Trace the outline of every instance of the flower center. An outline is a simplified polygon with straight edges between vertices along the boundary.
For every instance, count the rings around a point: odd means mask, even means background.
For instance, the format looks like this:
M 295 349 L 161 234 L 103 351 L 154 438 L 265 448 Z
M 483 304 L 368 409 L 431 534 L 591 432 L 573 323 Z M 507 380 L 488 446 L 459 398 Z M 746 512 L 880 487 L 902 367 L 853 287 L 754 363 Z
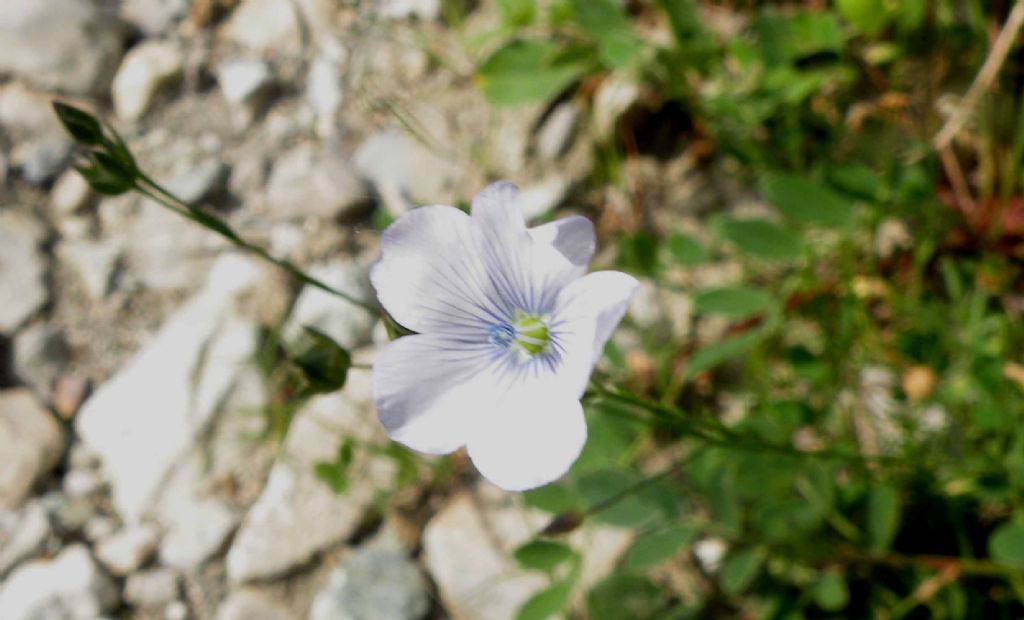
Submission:
M 488 332 L 490 342 L 506 349 L 515 346 L 522 357 L 533 357 L 544 353 L 547 349 L 551 339 L 549 329 L 543 317 L 526 313 L 522 311 L 517 311 L 511 323 L 497 323 L 490 326 Z

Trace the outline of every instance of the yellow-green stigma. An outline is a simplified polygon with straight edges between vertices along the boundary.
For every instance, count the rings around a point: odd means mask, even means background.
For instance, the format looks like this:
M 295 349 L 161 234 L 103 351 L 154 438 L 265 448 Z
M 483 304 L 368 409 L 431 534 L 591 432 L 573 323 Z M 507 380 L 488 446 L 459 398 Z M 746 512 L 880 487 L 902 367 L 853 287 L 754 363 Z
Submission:
M 550 340 L 550 334 L 547 324 L 541 317 L 524 313 L 520 311 L 516 315 L 512 325 L 515 332 L 514 342 L 522 351 L 531 356 L 535 356 L 544 352 L 548 347 Z

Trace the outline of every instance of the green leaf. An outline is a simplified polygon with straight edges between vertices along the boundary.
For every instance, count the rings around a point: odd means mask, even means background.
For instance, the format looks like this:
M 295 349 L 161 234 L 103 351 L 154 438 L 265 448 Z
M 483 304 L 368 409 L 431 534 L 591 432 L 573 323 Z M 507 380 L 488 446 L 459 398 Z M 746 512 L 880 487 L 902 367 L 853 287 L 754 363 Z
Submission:
M 847 164 L 833 167 L 829 169 L 826 175 L 828 182 L 839 190 L 857 198 L 868 201 L 873 201 L 879 198 L 882 188 L 881 182 L 877 175 L 869 168 L 862 164 Z
M 82 144 L 92 146 L 101 145 L 104 141 L 104 133 L 101 125 L 95 117 L 81 109 L 64 103 L 53 101 L 52 106 L 61 123 L 76 141 Z
M 836 569 L 831 569 L 822 573 L 821 577 L 814 586 L 812 591 L 816 604 L 823 610 L 827 612 L 837 612 L 846 607 L 849 602 L 849 594 L 846 582 L 842 575 Z
M 667 595 L 647 579 L 638 575 L 621 574 L 610 576 L 587 592 L 587 616 L 593 620 L 614 620 L 652 618 L 667 602 Z
M 778 225 L 767 220 L 757 219 L 724 219 L 719 222 L 718 230 L 721 236 L 734 244 L 743 252 L 768 260 L 791 260 L 799 257 L 801 253 L 801 243 L 795 236 Z
M 552 514 L 564 513 L 579 508 L 579 498 L 572 488 L 563 483 L 555 482 L 541 487 L 523 492 L 522 496 L 526 504 L 530 506 Z
M 674 34 L 678 42 L 686 42 L 701 34 L 701 24 L 694 0 L 658 0 L 658 4 L 667 15 Z
M 620 236 L 618 243 L 619 265 L 627 271 L 642 275 L 652 275 L 657 269 L 658 246 L 657 239 L 651 234 L 643 232 Z
M 498 8 L 502 15 L 502 21 L 506 26 L 517 27 L 525 26 L 530 24 L 535 20 L 537 9 L 536 4 L 536 0 L 497 0 Z
M 853 206 L 848 200 L 822 185 L 805 177 L 787 174 L 766 174 L 760 180 L 760 190 L 766 200 L 781 211 L 788 219 L 801 224 L 810 224 L 833 228 L 847 226 L 852 222 L 854 215 Z
M 1024 568 L 1024 523 L 1016 522 L 1003 524 L 995 530 L 989 539 L 988 544 L 989 553 L 993 559 L 1000 562 L 1016 568 Z
M 759 573 L 765 557 L 764 551 L 760 548 L 747 548 L 736 551 L 729 556 L 722 567 L 719 577 L 719 583 L 725 592 L 732 595 L 738 595 L 747 589 Z
M 300 354 L 294 358 L 295 363 L 303 372 L 312 393 L 321 393 L 335 391 L 343 387 L 347 378 L 347 373 L 351 366 L 351 359 L 350 354 L 330 337 L 323 332 L 311 326 L 305 326 L 305 347 Z
M 867 529 L 868 545 L 871 550 L 877 552 L 884 552 L 890 548 L 898 530 L 900 518 L 900 498 L 897 489 L 886 485 L 872 487 L 868 498 L 867 511 Z
M 562 611 L 567 606 L 571 592 L 576 580 L 573 578 L 563 580 L 532 596 L 520 609 L 516 617 L 517 620 L 547 620 Z
M 890 15 L 886 8 L 886 0 L 836 0 L 836 5 L 842 18 L 851 23 L 864 34 L 870 37 L 875 37 L 886 27 L 889 21 Z
M 75 168 L 95 191 L 101 194 L 114 196 L 122 194 L 132 189 L 134 184 L 120 176 L 116 176 L 111 174 L 105 169 L 93 163 L 88 165 L 76 165 Z
M 513 555 L 519 565 L 526 569 L 550 572 L 555 568 L 575 555 L 574 551 L 568 546 L 559 542 L 544 540 L 533 540 L 519 547 L 514 551 Z
M 349 480 L 346 472 L 340 470 L 335 463 L 329 462 L 317 462 L 314 467 L 314 474 L 331 489 L 336 494 L 342 494 L 347 490 Z
M 833 13 L 825 11 L 803 11 L 785 12 L 773 7 L 766 9 L 758 16 L 755 27 L 762 57 L 768 65 L 790 64 L 807 57 L 825 53 L 838 54 L 842 52 L 844 41 L 838 20 Z
M 764 337 L 764 333 L 760 330 L 752 330 L 707 346 L 695 352 L 686 365 L 685 378 L 690 379 L 744 353 Z
M 707 249 L 698 241 L 692 237 L 687 235 L 677 233 L 672 235 L 665 241 L 665 245 L 668 251 L 675 260 L 681 264 L 689 266 L 701 264 L 707 261 L 708 255 Z
M 693 541 L 699 532 L 695 528 L 687 526 L 674 526 L 670 528 L 645 533 L 637 538 L 628 552 L 624 560 L 624 567 L 630 570 L 638 571 L 659 565 L 678 554 L 681 549 Z
M 579 77 L 583 66 L 573 58 L 566 58 L 558 45 L 550 41 L 539 39 L 519 39 L 511 42 L 496 51 L 479 67 L 477 75 L 478 82 L 488 100 L 495 106 L 516 106 L 546 101 L 558 94 Z
M 771 306 L 772 300 L 769 295 L 760 290 L 742 286 L 726 287 L 708 290 L 698 293 L 694 299 L 694 306 L 697 312 L 707 314 L 715 314 L 734 319 L 745 318 L 765 311 Z
M 628 17 L 615 0 L 572 0 L 573 8 L 580 26 L 599 43 L 602 62 L 612 68 L 624 68 L 643 51 L 643 42 L 633 31 Z
M 662 506 L 650 489 L 637 490 L 636 486 L 640 482 L 639 478 L 619 469 L 606 469 L 588 473 L 577 481 L 578 490 L 591 509 L 601 507 L 594 515 L 595 519 L 617 527 L 636 528 L 648 525 L 660 517 Z

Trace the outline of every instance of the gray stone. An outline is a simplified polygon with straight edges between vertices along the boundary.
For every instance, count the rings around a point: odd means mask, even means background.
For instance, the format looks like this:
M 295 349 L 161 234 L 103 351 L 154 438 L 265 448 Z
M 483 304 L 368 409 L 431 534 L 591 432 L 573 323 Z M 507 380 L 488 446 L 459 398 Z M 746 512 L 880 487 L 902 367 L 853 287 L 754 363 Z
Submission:
M 274 165 L 267 186 L 267 203 L 274 214 L 286 217 L 311 217 L 332 218 L 350 216 L 357 213 L 370 204 L 369 190 L 347 161 L 336 152 L 328 149 L 319 149 L 310 143 L 304 143 L 281 156 Z
M 274 603 L 269 596 L 246 589 L 232 592 L 221 605 L 216 616 L 216 620 L 293 620 L 292 616 L 284 609 Z
M 62 488 L 65 493 L 72 497 L 79 497 L 83 498 L 95 496 L 106 488 L 105 481 L 97 471 L 90 469 L 71 469 L 64 477 L 62 481 Z
M 149 608 L 165 606 L 175 600 L 178 596 L 179 584 L 178 576 L 172 569 L 162 568 L 158 568 L 131 574 L 126 580 L 124 590 L 124 599 L 129 603 L 138 607 Z
M 0 391 L 0 507 L 15 507 L 25 499 L 36 482 L 58 463 L 64 448 L 64 432 L 56 420 L 38 401 L 27 388 Z
M 596 136 L 600 139 L 607 139 L 613 135 L 620 117 L 634 105 L 639 99 L 641 94 L 640 87 L 633 81 L 627 77 L 616 74 L 604 81 L 595 92 L 592 115 L 592 123 Z
M 20 172 L 21 177 L 29 184 L 35 186 L 43 185 L 55 178 L 64 168 L 70 158 L 72 150 L 72 144 L 68 137 L 63 134 L 49 134 L 40 138 L 19 144 L 11 153 L 12 163 Z
M 391 214 L 396 216 L 400 215 L 416 204 L 436 204 L 451 194 L 452 189 L 464 175 L 457 166 L 406 134 L 397 130 L 387 130 L 371 136 L 359 147 L 353 158 L 356 168 L 372 185 Z
M 94 620 L 113 608 L 118 600 L 117 589 L 113 581 L 100 570 L 90 556 L 86 547 L 77 544 L 66 548 L 53 560 L 37 560 L 23 565 L 10 574 L 0 590 L 0 616 L 6 620 Z
M 46 510 L 37 502 L 30 502 L 19 512 L 0 511 L 0 579 L 21 562 L 35 557 L 43 551 L 52 531 Z
M 322 42 L 320 54 L 312 62 L 307 75 L 306 98 L 316 115 L 318 133 L 323 136 L 329 136 L 335 132 L 334 118 L 344 101 L 344 94 L 342 74 L 343 64 L 347 57 L 346 49 L 336 39 L 330 38 Z
M 283 332 L 286 338 L 293 341 L 302 335 L 304 326 L 313 326 L 319 328 L 344 347 L 352 349 L 368 343 L 377 317 L 369 311 L 316 288 L 307 285 L 302 291 L 295 303 Z M 359 300 L 370 301 L 373 299 L 365 268 L 350 260 L 338 261 L 315 265 L 310 268 L 310 274 L 331 286 Z
M 180 505 L 172 515 L 163 517 L 162 521 L 170 524 L 160 548 L 160 559 L 163 564 L 185 571 L 194 571 L 223 548 L 230 535 L 236 530 L 240 519 L 236 513 L 219 500 L 211 498 L 202 500 L 194 500 L 186 505 Z M 161 511 L 166 515 L 169 511 L 165 509 Z
M 35 136 L 60 133 L 64 131 L 49 105 L 52 95 L 31 88 L 21 81 L 12 81 L 0 87 L 0 123 L 9 133 L 17 135 L 31 135 Z
M 106 239 L 101 241 L 90 241 L 82 240 L 61 242 L 58 247 L 58 254 L 62 261 L 76 272 L 89 296 L 93 299 L 102 299 L 108 294 L 112 286 L 115 272 L 123 255 L 123 249 L 118 239 Z
M 149 108 L 158 92 L 172 83 L 181 76 L 184 62 L 184 52 L 176 42 L 157 40 L 145 40 L 128 51 L 123 60 L 113 80 L 111 93 L 115 111 L 119 118 L 126 121 L 134 121 L 142 117 Z
M 169 319 L 148 345 L 111 379 L 97 390 L 83 406 L 75 421 L 79 436 L 100 455 L 111 484 L 114 503 L 121 516 L 129 521 L 138 520 L 149 508 L 165 478 L 209 424 L 219 402 L 231 385 L 240 368 L 251 358 L 256 346 L 254 325 L 250 321 L 239 318 L 234 309 L 236 297 L 254 283 L 259 270 L 248 260 L 230 253 L 216 262 L 204 288 Z
M 40 394 L 47 395 L 51 393 L 57 376 L 66 368 L 70 357 L 69 347 L 61 328 L 47 323 L 38 323 L 22 329 L 15 338 L 15 371 L 17 375 Z
M 164 608 L 164 620 L 187 620 L 190 618 L 188 607 L 183 601 L 173 601 Z
M 184 289 L 191 290 L 209 274 L 214 255 L 226 247 L 227 243 L 213 232 L 163 207 L 146 200 L 136 217 L 126 226 L 125 240 L 126 264 L 118 287 L 127 289 L 138 287 L 163 291 Z M 104 207 L 109 203 L 105 200 L 100 206 Z
M 541 126 L 536 137 L 537 154 L 546 159 L 555 159 L 564 153 L 570 144 L 577 126 L 580 111 L 574 102 L 565 102 L 555 108 Z
M 96 196 L 95 192 L 81 174 L 75 170 L 68 170 L 59 176 L 50 193 L 50 204 L 56 214 L 60 216 L 68 216 L 76 213 L 86 208 L 92 203 Z
M 120 7 L 120 15 L 123 20 L 133 25 L 147 35 L 163 34 L 168 32 L 174 24 L 187 14 L 190 4 L 190 0 L 122 0 Z
M 87 0 L 1 0 L 0 5 L 0 73 L 13 73 L 41 87 L 76 94 L 100 94 L 105 91 L 115 70 L 122 51 L 123 29 L 116 19 Z
M 391 483 L 394 473 L 393 462 L 374 458 L 371 454 L 357 454 L 351 470 L 360 473 L 351 479 L 349 487 L 343 495 L 336 494 L 314 474 L 315 463 L 335 458 L 341 437 L 349 436 L 366 441 L 381 440 L 381 431 L 372 413 L 370 372 L 353 369 L 344 391 L 315 398 L 296 414 L 286 437 L 282 458 L 273 466 L 262 494 L 249 511 L 227 554 L 227 571 L 230 581 L 241 582 L 270 578 L 286 572 L 307 562 L 319 552 L 344 540 L 354 533 L 371 505 L 376 492 Z
M 429 601 L 425 579 L 417 565 L 409 559 L 401 543 L 386 534 L 352 553 L 330 574 L 327 584 L 317 595 L 312 604 L 309 620 L 371 620 L 382 618 L 393 620 L 417 620 L 425 616 L 429 609 Z
M 113 575 L 123 576 L 136 570 L 152 557 L 159 543 L 159 530 L 153 523 L 142 523 L 140 524 L 131 524 L 112 534 L 98 541 L 95 547 L 95 553 L 97 560 L 105 566 Z
M 58 491 L 52 491 L 39 498 L 40 503 L 46 508 L 55 532 L 61 538 L 77 537 L 82 534 L 86 533 L 86 527 L 90 524 L 99 516 L 96 503 L 92 498 L 74 497 Z M 107 534 L 108 530 L 100 533 Z

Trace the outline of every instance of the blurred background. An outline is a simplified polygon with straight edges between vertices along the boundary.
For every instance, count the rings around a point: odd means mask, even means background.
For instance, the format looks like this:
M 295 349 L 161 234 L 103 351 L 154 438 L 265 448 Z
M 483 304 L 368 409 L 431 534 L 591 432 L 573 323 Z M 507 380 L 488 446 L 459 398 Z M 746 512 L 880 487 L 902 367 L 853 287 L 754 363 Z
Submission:
M 667 0 L 0 0 L 0 618 L 7 620 L 165 619 L 312 620 L 739 618 L 1024 618 L 1024 374 L 1021 269 L 1024 229 L 1021 3 L 993 0 L 811 0 L 786 2 Z M 480 480 L 463 454 L 427 459 L 386 441 L 373 413 L 368 365 L 389 336 L 383 322 L 365 309 L 299 284 L 139 194 L 100 197 L 72 168 L 77 151 L 49 107 L 54 98 L 91 110 L 119 131 L 144 170 L 178 196 L 224 217 L 238 232 L 351 295 L 373 302 L 366 276 L 382 229 L 413 206 L 442 203 L 462 206 L 491 179 L 509 179 L 521 185 L 520 203 L 532 223 L 576 213 L 593 218 L 600 238 L 596 266 L 630 271 L 643 283 L 595 376 L 596 386 L 585 401 L 590 431 L 585 451 L 565 480 L 526 494 L 507 494 Z M 313 395 L 299 368 L 312 346 L 305 325 L 314 325 L 351 352 L 356 362 L 342 390 Z

